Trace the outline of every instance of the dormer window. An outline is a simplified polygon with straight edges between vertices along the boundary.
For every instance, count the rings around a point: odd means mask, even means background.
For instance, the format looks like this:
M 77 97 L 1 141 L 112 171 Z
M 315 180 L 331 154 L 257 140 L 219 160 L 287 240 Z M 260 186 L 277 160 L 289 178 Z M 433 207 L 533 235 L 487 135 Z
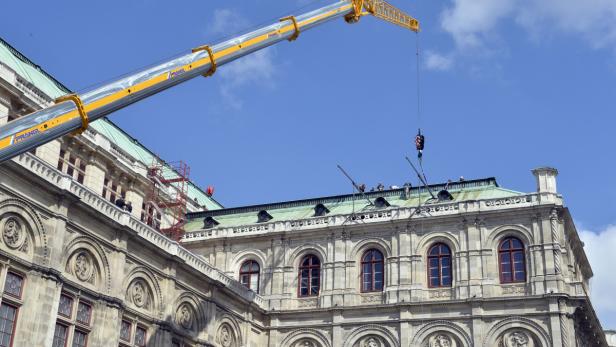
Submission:
M 258 214 L 258 223 L 264 223 L 274 218 L 265 210 L 261 210 Z
M 329 213 L 330 212 L 325 205 L 324 205 L 320 203 L 316 205 L 314 209 L 315 211 L 314 216 L 323 216 Z
M 374 204 L 376 208 L 385 208 L 390 206 L 390 204 L 386 199 L 382 197 L 379 197 L 375 199 Z
M 204 229 L 210 229 L 215 227 L 220 224 L 220 223 L 210 216 L 209 216 L 204 219 Z
M 445 201 L 449 201 L 454 199 L 452 195 L 445 189 L 442 190 L 437 193 L 437 196 L 439 202 Z

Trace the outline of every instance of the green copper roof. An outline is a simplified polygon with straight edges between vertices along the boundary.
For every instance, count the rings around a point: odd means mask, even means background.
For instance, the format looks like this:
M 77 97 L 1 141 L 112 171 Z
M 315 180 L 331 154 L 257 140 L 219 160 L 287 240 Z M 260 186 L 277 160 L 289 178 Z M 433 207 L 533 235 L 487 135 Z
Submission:
M 52 100 L 60 96 L 71 92 L 70 90 L 45 71 L 14 48 L 0 37 L 0 62 L 7 66 L 46 95 Z M 102 118 L 91 123 L 90 126 L 129 155 L 147 166 L 151 165 L 156 160 L 160 160 L 155 154 L 142 145 L 135 139 L 121 129 L 107 118 Z M 220 209 L 223 206 L 207 195 L 194 184 L 191 182 L 188 187 L 188 195 L 192 200 L 197 199 L 200 205 L 205 205 L 208 210 Z
M 360 194 L 354 195 L 343 195 L 276 203 L 224 209 L 202 212 L 190 213 L 187 217 L 186 231 L 194 231 L 203 229 L 205 217 L 212 217 L 219 224 L 215 227 L 232 227 L 257 223 L 257 215 L 259 211 L 266 210 L 273 218 L 269 222 L 295 220 L 309 218 L 314 216 L 316 204 L 323 204 L 329 211 L 328 216 L 349 214 L 353 212 L 359 212 L 374 209 Z M 455 202 L 501 198 L 522 195 L 523 193 L 500 188 L 494 178 L 474 180 L 450 183 L 447 189 L 453 197 L 451 202 Z M 430 196 L 426 189 L 415 187 L 410 190 L 408 199 L 405 198 L 405 188 L 365 193 L 366 197 L 374 203 L 377 198 L 382 197 L 390 204 L 389 209 L 401 207 L 417 207 L 420 202 L 424 203 Z M 441 190 L 445 188 L 445 184 L 430 185 L 431 190 L 436 194 Z

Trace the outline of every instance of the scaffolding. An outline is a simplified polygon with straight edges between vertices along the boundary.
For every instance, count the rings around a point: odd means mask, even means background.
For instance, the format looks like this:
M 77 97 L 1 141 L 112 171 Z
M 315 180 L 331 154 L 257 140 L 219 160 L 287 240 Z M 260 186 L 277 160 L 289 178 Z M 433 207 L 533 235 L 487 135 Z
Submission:
M 160 161 L 155 161 L 152 165 L 148 167 L 148 178 L 152 181 L 146 194 L 146 203 L 144 203 L 145 223 L 155 228 L 168 237 L 176 241 L 180 240 L 184 233 L 185 216 L 187 212 L 187 194 L 190 170 L 189 166 L 183 161 L 167 163 Z

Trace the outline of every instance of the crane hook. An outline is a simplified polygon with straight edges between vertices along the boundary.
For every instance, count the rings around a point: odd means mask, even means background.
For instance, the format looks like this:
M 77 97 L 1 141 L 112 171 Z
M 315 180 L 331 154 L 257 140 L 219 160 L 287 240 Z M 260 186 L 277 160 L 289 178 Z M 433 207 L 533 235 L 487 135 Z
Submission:
M 415 138 L 415 142 L 416 148 L 418 152 L 418 158 L 421 159 L 422 157 L 423 152 L 425 143 L 425 139 L 424 135 L 421 134 L 421 129 L 418 129 L 418 133 Z

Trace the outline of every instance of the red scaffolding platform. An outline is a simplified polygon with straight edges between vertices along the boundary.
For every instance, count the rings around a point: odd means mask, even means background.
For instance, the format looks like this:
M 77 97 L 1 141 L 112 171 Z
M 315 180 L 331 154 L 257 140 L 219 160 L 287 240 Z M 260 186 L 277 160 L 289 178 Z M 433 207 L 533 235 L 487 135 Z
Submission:
M 148 169 L 148 177 L 152 183 L 149 190 L 146 194 L 146 208 L 153 210 L 146 213 L 150 216 L 146 223 L 157 228 L 162 233 L 168 237 L 176 241 L 180 240 L 184 233 L 185 216 L 187 211 L 187 194 L 190 170 L 189 166 L 183 161 L 169 163 L 155 162 Z M 156 216 L 160 216 L 160 220 L 156 221 Z

